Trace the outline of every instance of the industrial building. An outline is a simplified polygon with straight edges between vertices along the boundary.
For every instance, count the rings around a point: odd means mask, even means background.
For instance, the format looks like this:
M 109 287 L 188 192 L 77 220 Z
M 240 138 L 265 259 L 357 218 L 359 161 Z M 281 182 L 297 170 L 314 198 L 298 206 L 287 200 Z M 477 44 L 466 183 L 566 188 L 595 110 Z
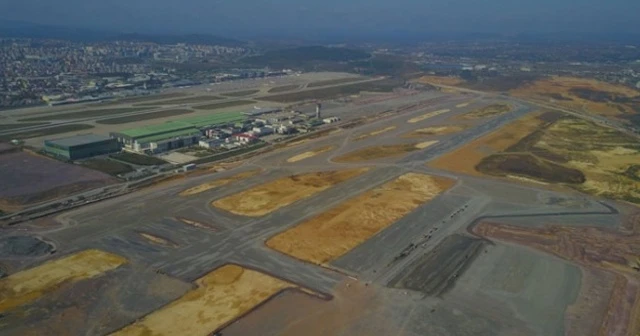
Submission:
M 198 144 L 201 136 L 208 130 L 226 125 L 244 121 L 247 118 L 240 113 L 232 112 L 227 113 L 216 113 L 211 115 L 188 118 L 156 125 L 153 125 L 116 132 L 112 132 L 110 136 L 117 139 L 125 148 L 135 151 L 142 152 L 158 153 L 187 146 Z
M 70 137 L 44 141 L 44 151 L 49 154 L 70 160 L 77 160 L 118 152 L 121 148 L 117 140 L 109 137 L 93 134 L 86 134 Z

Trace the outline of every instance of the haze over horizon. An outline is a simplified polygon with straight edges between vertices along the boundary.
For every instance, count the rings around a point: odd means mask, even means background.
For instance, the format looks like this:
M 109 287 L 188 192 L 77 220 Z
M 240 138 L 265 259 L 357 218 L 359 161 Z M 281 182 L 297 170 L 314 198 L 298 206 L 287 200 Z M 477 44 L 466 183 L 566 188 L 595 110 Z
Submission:
M 399 0 L 393 1 L 371 0 L 351 0 L 347 2 L 336 0 L 313 1 L 305 0 L 276 0 L 268 2 L 248 0 L 185 0 L 181 1 L 151 0 L 114 0 L 110 1 L 62 0 L 56 2 L 41 0 L 0 2 L 0 19 L 21 21 L 51 25 L 59 25 L 128 32 L 155 33 L 205 33 L 235 37 L 270 36 L 299 37 L 348 36 L 364 35 L 417 34 L 438 32 L 519 33 L 573 32 L 586 33 L 623 33 L 640 34 L 640 1 L 620 0 L 611 0 L 605 3 L 595 0 L 584 0 L 577 6 L 573 0 L 545 0 L 522 2 L 507 0 L 489 0 L 485 1 L 463 0 L 440 1 L 426 0 Z

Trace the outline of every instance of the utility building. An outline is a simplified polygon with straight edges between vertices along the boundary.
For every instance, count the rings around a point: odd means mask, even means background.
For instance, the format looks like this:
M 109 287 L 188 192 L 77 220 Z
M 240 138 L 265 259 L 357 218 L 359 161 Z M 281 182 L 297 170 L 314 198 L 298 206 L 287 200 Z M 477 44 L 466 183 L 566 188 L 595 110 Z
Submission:
M 76 160 L 88 158 L 96 156 L 108 154 L 120 151 L 120 145 L 116 139 L 105 136 L 89 134 L 44 141 L 44 151 L 50 154 L 68 159 L 69 160 Z

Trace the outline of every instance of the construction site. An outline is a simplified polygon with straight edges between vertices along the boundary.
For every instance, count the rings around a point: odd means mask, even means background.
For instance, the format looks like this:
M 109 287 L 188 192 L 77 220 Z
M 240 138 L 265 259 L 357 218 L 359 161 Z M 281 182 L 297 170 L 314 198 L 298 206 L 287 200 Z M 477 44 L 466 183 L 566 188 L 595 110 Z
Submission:
M 629 134 L 575 115 L 540 108 L 516 97 L 470 92 L 397 88 L 389 92 L 361 93 L 322 102 L 322 113 L 341 118 L 321 129 L 280 143 L 259 152 L 172 175 L 158 183 L 116 197 L 10 225 L 2 223 L 0 234 L 0 322 L 3 335 L 355 335 L 634 335 L 640 332 L 639 236 L 638 139 Z M 318 103 L 305 100 L 310 93 L 305 90 L 268 99 L 291 102 L 298 99 L 303 113 L 313 113 Z M 134 143 L 149 134 L 120 132 Z M 86 175 L 86 180 L 112 184 L 105 176 Z M 6 197 L 22 195 L 13 186 Z M 450 78 L 442 85 L 455 85 Z

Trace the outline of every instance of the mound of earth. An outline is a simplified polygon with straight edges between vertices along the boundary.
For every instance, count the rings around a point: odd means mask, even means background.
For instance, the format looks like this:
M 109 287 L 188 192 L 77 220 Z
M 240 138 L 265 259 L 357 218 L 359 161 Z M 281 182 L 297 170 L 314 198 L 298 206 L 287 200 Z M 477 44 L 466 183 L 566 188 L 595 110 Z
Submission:
M 7 257 L 13 257 L 17 256 L 28 257 L 36 257 L 52 253 L 56 250 L 52 245 L 38 238 L 29 236 L 12 236 L 0 238 L 0 256 Z

